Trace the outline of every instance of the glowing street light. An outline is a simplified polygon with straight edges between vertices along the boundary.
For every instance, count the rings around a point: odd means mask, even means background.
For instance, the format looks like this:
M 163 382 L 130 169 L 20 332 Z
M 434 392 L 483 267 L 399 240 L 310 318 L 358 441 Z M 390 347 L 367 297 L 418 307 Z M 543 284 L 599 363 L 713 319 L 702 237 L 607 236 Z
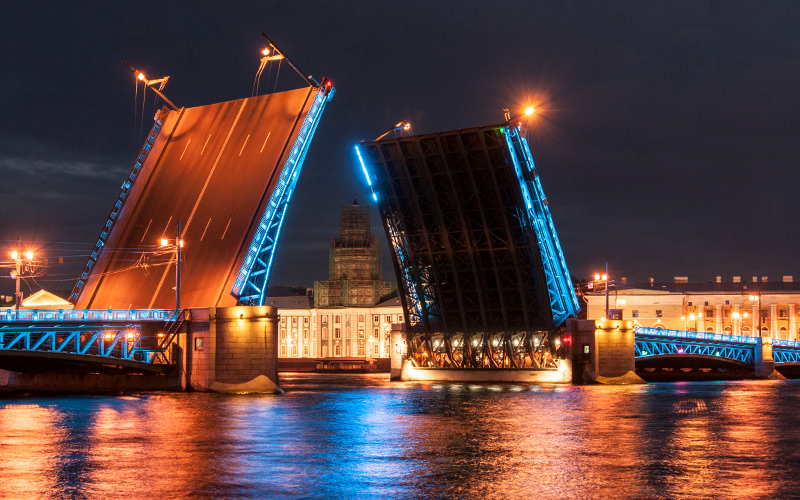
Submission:
M 181 237 L 181 226 L 179 221 L 177 224 L 177 236 L 175 240 L 171 241 L 165 237 L 160 239 L 161 247 L 168 247 L 176 253 L 176 302 L 175 311 L 177 312 L 180 308 L 181 271 L 182 249 L 184 245 L 184 241 Z
M 19 249 L 10 251 L 10 255 L 15 265 L 14 269 L 10 274 L 11 278 L 15 280 L 16 284 L 15 303 L 15 308 L 20 310 L 23 294 L 21 290 L 21 280 L 23 272 L 26 271 L 33 272 L 33 265 L 34 253 L 29 250 L 23 253 Z
M 609 283 L 608 274 L 608 261 L 605 264 L 605 273 L 601 274 L 597 272 L 594 276 L 595 281 L 600 281 L 604 282 L 605 288 L 605 319 L 609 319 L 609 292 L 608 287 Z

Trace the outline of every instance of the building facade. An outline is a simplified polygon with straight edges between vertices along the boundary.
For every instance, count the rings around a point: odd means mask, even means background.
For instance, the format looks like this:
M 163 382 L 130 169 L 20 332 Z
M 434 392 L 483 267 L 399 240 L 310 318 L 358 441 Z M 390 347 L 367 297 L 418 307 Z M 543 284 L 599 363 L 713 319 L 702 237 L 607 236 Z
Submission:
M 269 297 L 266 304 L 278 307 L 278 357 L 283 358 L 321 358 L 356 357 L 365 359 L 378 358 L 388 358 L 390 354 L 392 325 L 404 323 L 402 307 L 399 298 L 393 298 L 370 307 L 331 307 L 315 308 L 311 297 L 302 296 L 298 297 Z
M 378 238 L 371 234 L 368 208 L 360 206 L 355 199 L 352 205 L 340 207 L 340 236 L 332 239 L 329 251 L 329 280 L 315 282 L 313 290 L 299 296 L 268 297 L 265 304 L 277 307 L 279 315 L 278 334 L 278 357 L 283 358 L 389 358 L 392 324 L 405 323 L 400 299 L 396 297 L 396 284 L 382 280 L 380 244 Z
M 795 283 L 792 276 L 783 276 L 780 281 L 771 281 L 765 276 L 754 276 L 750 282 L 743 280 L 735 275 L 731 281 L 723 281 L 721 276 L 714 281 L 706 283 L 689 283 L 687 278 L 677 277 L 670 283 L 629 284 L 625 282 L 609 282 L 607 296 L 604 281 L 592 282 L 590 290 L 586 283 L 581 287 L 587 306 L 587 319 L 599 319 L 606 316 L 606 295 L 611 317 L 621 314 L 622 319 L 632 320 L 636 326 L 717 333 L 732 335 L 759 336 L 790 340 L 800 340 L 800 283 Z
M 368 208 L 360 205 L 355 198 L 353 204 L 340 207 L 340 236 L 331 240 L 329 251 L 329 277 L 327 281 L 318 281 L 314 283 L 314 307 L 371 307 L 392 295 L 396 288 L 394 283 L 382 281 L 381 253 L 379 239 L 371 234 Z

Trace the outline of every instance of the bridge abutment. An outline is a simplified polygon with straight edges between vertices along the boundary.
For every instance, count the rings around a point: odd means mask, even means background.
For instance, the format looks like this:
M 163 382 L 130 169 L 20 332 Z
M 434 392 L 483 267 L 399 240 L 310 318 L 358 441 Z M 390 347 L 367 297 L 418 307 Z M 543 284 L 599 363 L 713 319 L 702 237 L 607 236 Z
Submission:
M 771 339 L 762 337 L 757 337 L 754 353 L 754 376 L 757 378 L 778 380 L 786 378 L 775 370 L 775 362 L 773 356 Z
M 192 309 L 183 342 L 185 372 L 183 384 L 188 390 L 226 392 L 280 392 L 278 385 L 277 344 L 277 309 L 267 306 L 237 306 L 220 308 Z
M 635 335 L 632 321 L 614 320 L 587 320 L 567 319 L 566 334 L 572 337 L 572 382 L 576 384 L 591 383 L 618 384 L 646 383 L 635 372 Z

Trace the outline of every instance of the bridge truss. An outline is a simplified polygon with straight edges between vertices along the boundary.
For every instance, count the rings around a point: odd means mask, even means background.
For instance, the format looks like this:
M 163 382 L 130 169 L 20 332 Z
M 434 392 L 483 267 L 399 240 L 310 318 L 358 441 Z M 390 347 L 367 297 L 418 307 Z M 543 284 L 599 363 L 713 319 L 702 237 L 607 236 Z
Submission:
M 528 145 L 514 125 L 504 124 L 470 129 L 362 142 L 355 150 L 376 201 L 391 249 L 405 315 L 409 357 L 420 366 L 467 368 L 555 368 L 551 338 L 570 316 L 574 317 L 580 308 Z
M 96 371 L 100 366 L 108 369 L 144 373 L 164 373 L 173 367 L 165 350 L 171 342 L 166 339 L 171 331 L 170 327 L 180 323 L 183 315 L 172 310 L 19 310 L 0 310 L 0 366 L 12 368 L 32 364 L 36 361 L 53 364 L 84 365 Z
M 721 359 L 751 366 L 755 361 L 755 352 L 762 342 L 769 342 L 772 347 L 772 355 L 776 365 L 791 364 L 800 364 L 800 342 L 778 339 L 730 335 L 701 332 L 635 327 L 635 357 L 638 359 L 660 357 L 691 356 L 700 356 Z

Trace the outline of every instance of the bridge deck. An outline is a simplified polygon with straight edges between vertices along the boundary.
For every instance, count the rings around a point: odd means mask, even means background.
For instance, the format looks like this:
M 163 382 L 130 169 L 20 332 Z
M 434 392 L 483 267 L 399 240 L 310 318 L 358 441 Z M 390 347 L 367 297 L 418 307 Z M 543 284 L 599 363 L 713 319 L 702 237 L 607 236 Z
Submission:
M 314 100 L 316 91 L 313 87 L 169 112 L 113 227 L 93 269 L 76 301 L 76 308 L 162 308 L 175 306 L 175 261 L 171 253 L 156 253 L 161 238 L 175 240 L 177 222 L 181 222 L 184 242 L 182 268 L 181 305 L 185 307 L 231 306 L 237 303 L 230 291 L 251 240 L 291 147 Z

